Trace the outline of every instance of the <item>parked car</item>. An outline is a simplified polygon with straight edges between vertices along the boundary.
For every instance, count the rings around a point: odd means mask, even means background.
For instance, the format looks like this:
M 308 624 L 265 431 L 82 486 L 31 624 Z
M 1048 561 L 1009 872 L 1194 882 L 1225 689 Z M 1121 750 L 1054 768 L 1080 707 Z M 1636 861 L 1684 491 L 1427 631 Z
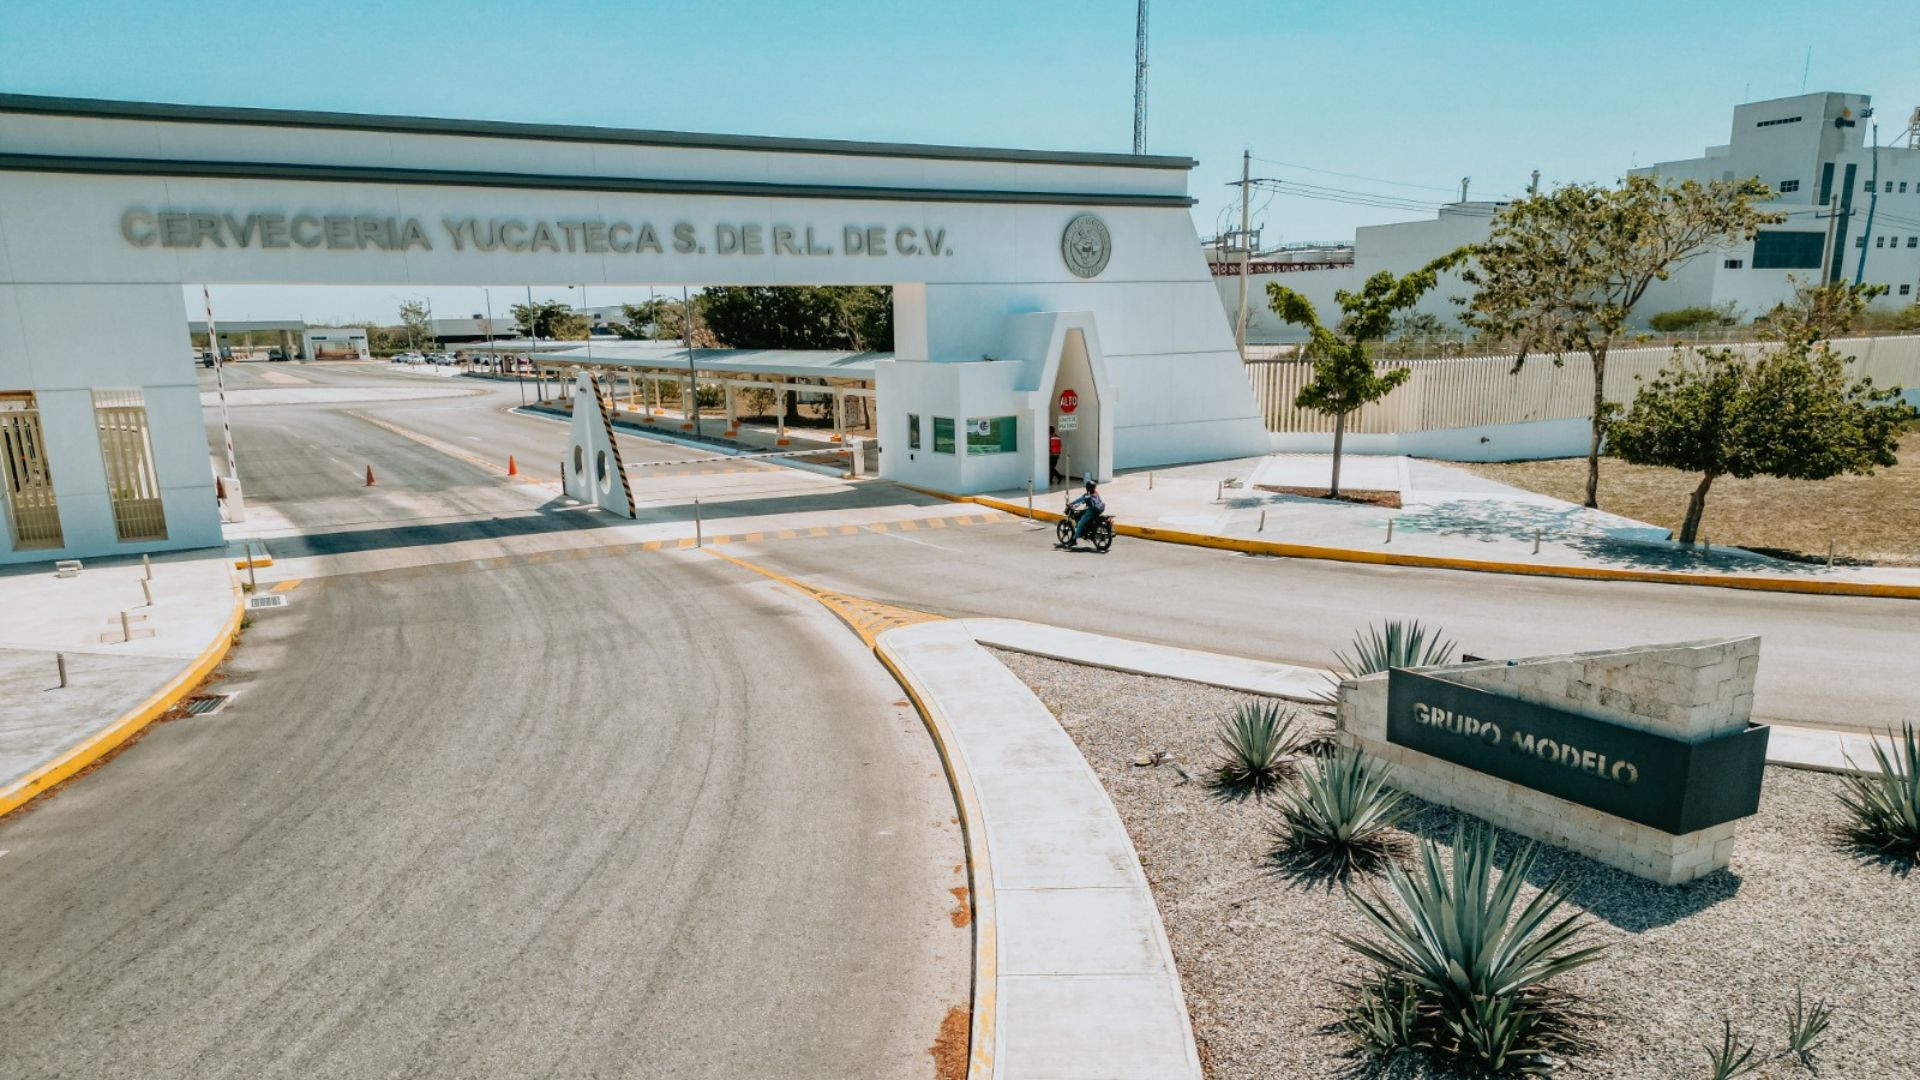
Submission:
M 425 357 L 417 353 L 408 351 L 393 354 L 390 359 L 390 363 L 405 365 L 416 365 L 426 363 Z
M 285 350 L 279 347 L 269 348 L 267 358 L 269 362 L 274 362 L 287 361 L 289 357 Z

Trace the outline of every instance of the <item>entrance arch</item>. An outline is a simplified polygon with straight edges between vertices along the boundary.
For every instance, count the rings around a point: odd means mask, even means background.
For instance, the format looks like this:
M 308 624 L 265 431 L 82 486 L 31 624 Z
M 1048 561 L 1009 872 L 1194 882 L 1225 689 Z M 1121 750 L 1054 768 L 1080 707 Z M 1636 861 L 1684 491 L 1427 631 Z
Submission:
M 1187 158 L 784 139 L 0 95 L 0 393 L 35 395 L 63 546 L 22 550 L 0 529 L 0 562 L 218 545 L 221 534 L 186 326 L 183 286 L 206 284 L 374 284 L 398 286 L 887 284 L 895 287 L 895 359 L 875 367 L 883 475 L 957 493 L 1021 487 L 1031 475 L 1045 481 L 1045 438 L 1064 341 L 1037 355 L 1027 319 L 1081 315 L 1097 421 L 1097 475 L 1132 466 L 1262 454 L 1269 444 L 1191 221 Z M 91 397 L 95 389 L 137 392 L 144 406 L 166 540 L 121 540 Z

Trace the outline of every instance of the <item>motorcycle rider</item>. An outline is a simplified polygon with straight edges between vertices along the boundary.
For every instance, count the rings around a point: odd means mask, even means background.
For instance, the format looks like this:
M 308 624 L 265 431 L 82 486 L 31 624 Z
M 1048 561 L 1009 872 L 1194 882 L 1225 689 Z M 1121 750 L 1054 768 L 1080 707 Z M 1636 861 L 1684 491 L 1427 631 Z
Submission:
M 1055 546 L 1071 549 L 1093 524 L 1105 511 L 1105 505 L 1098 493 L 1097 483 L 1090 477 L 1086 480 L 1084 494 L 1070 502 L 1067 507 L 1068 514 L 1075 515 L 1075 526 L 1071 537 L 1064 543 Z

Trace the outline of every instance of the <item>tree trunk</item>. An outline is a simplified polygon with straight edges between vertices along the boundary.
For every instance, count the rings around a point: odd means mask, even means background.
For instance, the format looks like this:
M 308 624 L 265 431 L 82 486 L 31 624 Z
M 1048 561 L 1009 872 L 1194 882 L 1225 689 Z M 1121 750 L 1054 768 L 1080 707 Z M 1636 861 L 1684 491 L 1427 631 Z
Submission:
M 1714 473 L 1706 473 L 1699 484 L 1690 495 L 1678 542 L 1686 546 L 1694 543 L 1702 520 L 1707 496 L 1715 477 Z
M 1588 473 L 1584 506 L 1598 509 L 1597 493 L 1599 477 L 1599 461 L 1604 432 L 1603 421 L 1606 410 L 1604 383 L 1607 359 L 1607 347 L 1603 344 L 1590 355 L 1593 380 L 1590 445 L 1588 459 Z
M 1329 498 L 1339 498 L 1339 479 L 1346 412 L 1336 414 L 1335 424 Z

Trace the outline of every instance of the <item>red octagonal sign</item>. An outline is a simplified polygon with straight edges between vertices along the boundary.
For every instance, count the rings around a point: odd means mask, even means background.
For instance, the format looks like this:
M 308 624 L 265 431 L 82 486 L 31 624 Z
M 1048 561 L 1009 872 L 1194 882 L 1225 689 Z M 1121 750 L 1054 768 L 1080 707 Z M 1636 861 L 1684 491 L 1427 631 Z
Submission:
M 1078 401 L 1078 396 L 1075 390 L 1069 388 L 1062 391 L 1059 398 L 1060 412 L 1071 415 L 1077 409 Z

